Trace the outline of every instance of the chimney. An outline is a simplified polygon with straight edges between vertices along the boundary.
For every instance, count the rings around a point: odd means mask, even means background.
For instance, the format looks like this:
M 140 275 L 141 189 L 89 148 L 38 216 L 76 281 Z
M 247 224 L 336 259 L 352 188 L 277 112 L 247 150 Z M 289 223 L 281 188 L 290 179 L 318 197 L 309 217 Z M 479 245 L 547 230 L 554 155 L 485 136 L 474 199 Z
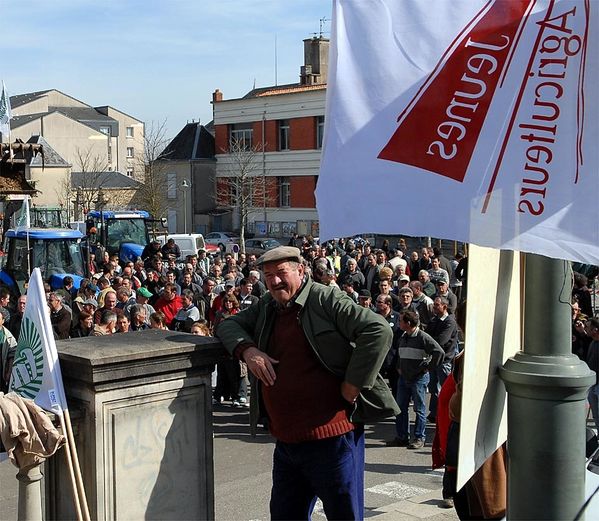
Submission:
M 212 99 L 213 103 L 220 102 L 223 100 L 223 93 L 218 89 L 216 89 L 213 94 L 212 97 Z
M 300 69 L 300 84 L 305 85 L 326 84 L 328 76 L 328 67 L 329 39 L 320 36 L 307 39 L 304 40 L 304 64 Z

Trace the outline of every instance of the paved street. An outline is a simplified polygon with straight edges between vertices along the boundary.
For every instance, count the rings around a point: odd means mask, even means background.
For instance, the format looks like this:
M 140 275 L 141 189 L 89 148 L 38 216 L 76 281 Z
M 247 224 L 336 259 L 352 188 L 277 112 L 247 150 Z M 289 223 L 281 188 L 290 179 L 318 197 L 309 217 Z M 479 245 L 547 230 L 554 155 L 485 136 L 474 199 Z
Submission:
M 365 495 L 366 517 L 379 520 L 406 520 L 427 519 L 436 521 L 457 519 L 456 511 L 439 508 L 442 471 L 430 471 L 431 455 L 430 442 L 424 449 L 415 451 L 404 448 L 387 448 L 383 441 L 394 436 L 394 425 L 389 421 L 367 429 L 366 446 L 366 458 Z M 215 468 L 216 490 L 216 519 L 221 520 L 268 520 L 271 459 L 274 444 L 272 438 L 266 434 L 262 434 L 253 439 L 248 434 L 246 411 L 221 407 L 215 414 Z M 312 517 L 316 520 L 325 518 L 317 504 L 317 515 Z M 429 428 L 428 441 L 432 441 L 433 430 Z
M 429 428 L 427 446 L 421 450 L 412 451 L 405 448 L 387 448 L 383 441 L 393 437 L 393 422 L 385 422 L 367 430 L 366 445 L 366 516 L 381 521 L 391 520 L 395 521 L 425 519 L 432 521 L 456 520 L 455 510 L 439 509 L 442 472 L 430 470 L 431 455 L 430 444 L 433 431 Z M 267 520 L 273 440 L 266 432 L 252 439 L 249 434 L 247 409 L 220 407 L 215 412 L 214 430 L 216 498 L 216 520 Z M 6 461 L 0 464 L 0 521 L 16 521 L 17 492 L 16 469 Z M 318 504 L 314 520 L 325 519 Z

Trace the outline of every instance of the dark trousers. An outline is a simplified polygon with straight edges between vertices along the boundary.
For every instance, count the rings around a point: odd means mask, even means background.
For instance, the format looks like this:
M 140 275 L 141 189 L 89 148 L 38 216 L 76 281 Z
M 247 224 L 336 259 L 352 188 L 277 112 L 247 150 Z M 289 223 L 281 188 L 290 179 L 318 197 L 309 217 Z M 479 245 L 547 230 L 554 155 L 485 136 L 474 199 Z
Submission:
M 361 520 L 364 516 L 364 438 L 363 427 L 357 425 L 355 430 L 344 435 L 322 440 L 294 443 L 276 442 L 273 460 L 273 484 L 270 505 L 271 520 L 310 520 L 317 498 L 321 499 L 327 520 Z

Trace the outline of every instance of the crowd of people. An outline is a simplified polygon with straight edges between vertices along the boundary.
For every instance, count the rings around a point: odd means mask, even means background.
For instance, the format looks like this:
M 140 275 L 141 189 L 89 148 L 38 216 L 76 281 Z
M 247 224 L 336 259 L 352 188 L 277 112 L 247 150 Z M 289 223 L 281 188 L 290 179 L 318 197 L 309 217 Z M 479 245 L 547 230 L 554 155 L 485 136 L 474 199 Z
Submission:
M 459 409 L 460 373 L 467 280 L 467 257 L 459 251 L 449 260 L 439 248 L 426 247 L 410 251 L 402 238 L 393 249 L 386 240 L 381 248 L 375 249 L 367 241 L 341 240 L 320 245 L 308 238 L 294 236 L 288 243 L 300 250 L 304 276 L 316 284 L 336 287 L 358 305 L 383 319 L 392 331 L 381 369 L 398 407 L 394 437 L 386 442 L 388 446 L 421 449 L 425 444 L 427 422 L 436 425 L 437 435 L 433 452 L 437 467 L 446 465 L 443 494 L 448 507 L 454 506 L 455 487 L 451 462 L 452 425 L 459 423 Z M 227 254 L 210 257 L 203 250 L 182 260 L 177 245 L 171 240 L 163 246 L 153 240 L 135 262 L 120 263 L 115 254 L 90 263 L 91 278 L 82 280 L 76 291 L 71 277 L 64 277 L 64 287 L 53 291 L 47 288 L 47 299 L 52 326 L 57 339 L 120 334 L 149 329 L 173 330 L 208 336 L 224 321 L 256 303 L 268 292 L 256 255 Z M 595 317 L 587 277 L 576 272 L 572 302 L 573 337 L 572 350 L 599 374 L 599 319 Z M 247 364 L 237 356 L 219 363 L 213 398 L 217 404 L 228 402 L 237 407 L 249 407 L 249 376 Z M 2 386 L 5 391 L 9 376 L 7 359 L 16 346 L 27 297 L 23 294 L 11 307 L 9 291 L 0 287 L 0 344 L 2 348 Z M 589 391 L 590 408 L 599 430 L 599 383 Z M 416 418 L 411 432 L 408 411 L 411 404 Z M 494 513 L 501 513 L 505 505 L 500 502 Z

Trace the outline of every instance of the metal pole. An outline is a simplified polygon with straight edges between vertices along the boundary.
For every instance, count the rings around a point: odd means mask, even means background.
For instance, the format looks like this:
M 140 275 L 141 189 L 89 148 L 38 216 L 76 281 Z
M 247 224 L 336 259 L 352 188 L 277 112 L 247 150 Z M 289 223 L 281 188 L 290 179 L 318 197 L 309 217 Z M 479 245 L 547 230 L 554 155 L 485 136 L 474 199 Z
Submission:
M 184 201 L 184 233 L 187 234 L 187 201 L 186 203 L 187 196 L 186 192 L 187 188 L 184 187 L 183 189 Z
M 507 518 L 511 520 L 553 520 L 574 519 L 584 501 L 585 447 L 585 402 L 588 388 L 595 382 L 595 374 L 571 352 L 571 310 L 572 272 L 570 263 L 533 254 L 525 254 L 523 350 L 508 360 L 499 372 L 508 392 L 508 479 Z

